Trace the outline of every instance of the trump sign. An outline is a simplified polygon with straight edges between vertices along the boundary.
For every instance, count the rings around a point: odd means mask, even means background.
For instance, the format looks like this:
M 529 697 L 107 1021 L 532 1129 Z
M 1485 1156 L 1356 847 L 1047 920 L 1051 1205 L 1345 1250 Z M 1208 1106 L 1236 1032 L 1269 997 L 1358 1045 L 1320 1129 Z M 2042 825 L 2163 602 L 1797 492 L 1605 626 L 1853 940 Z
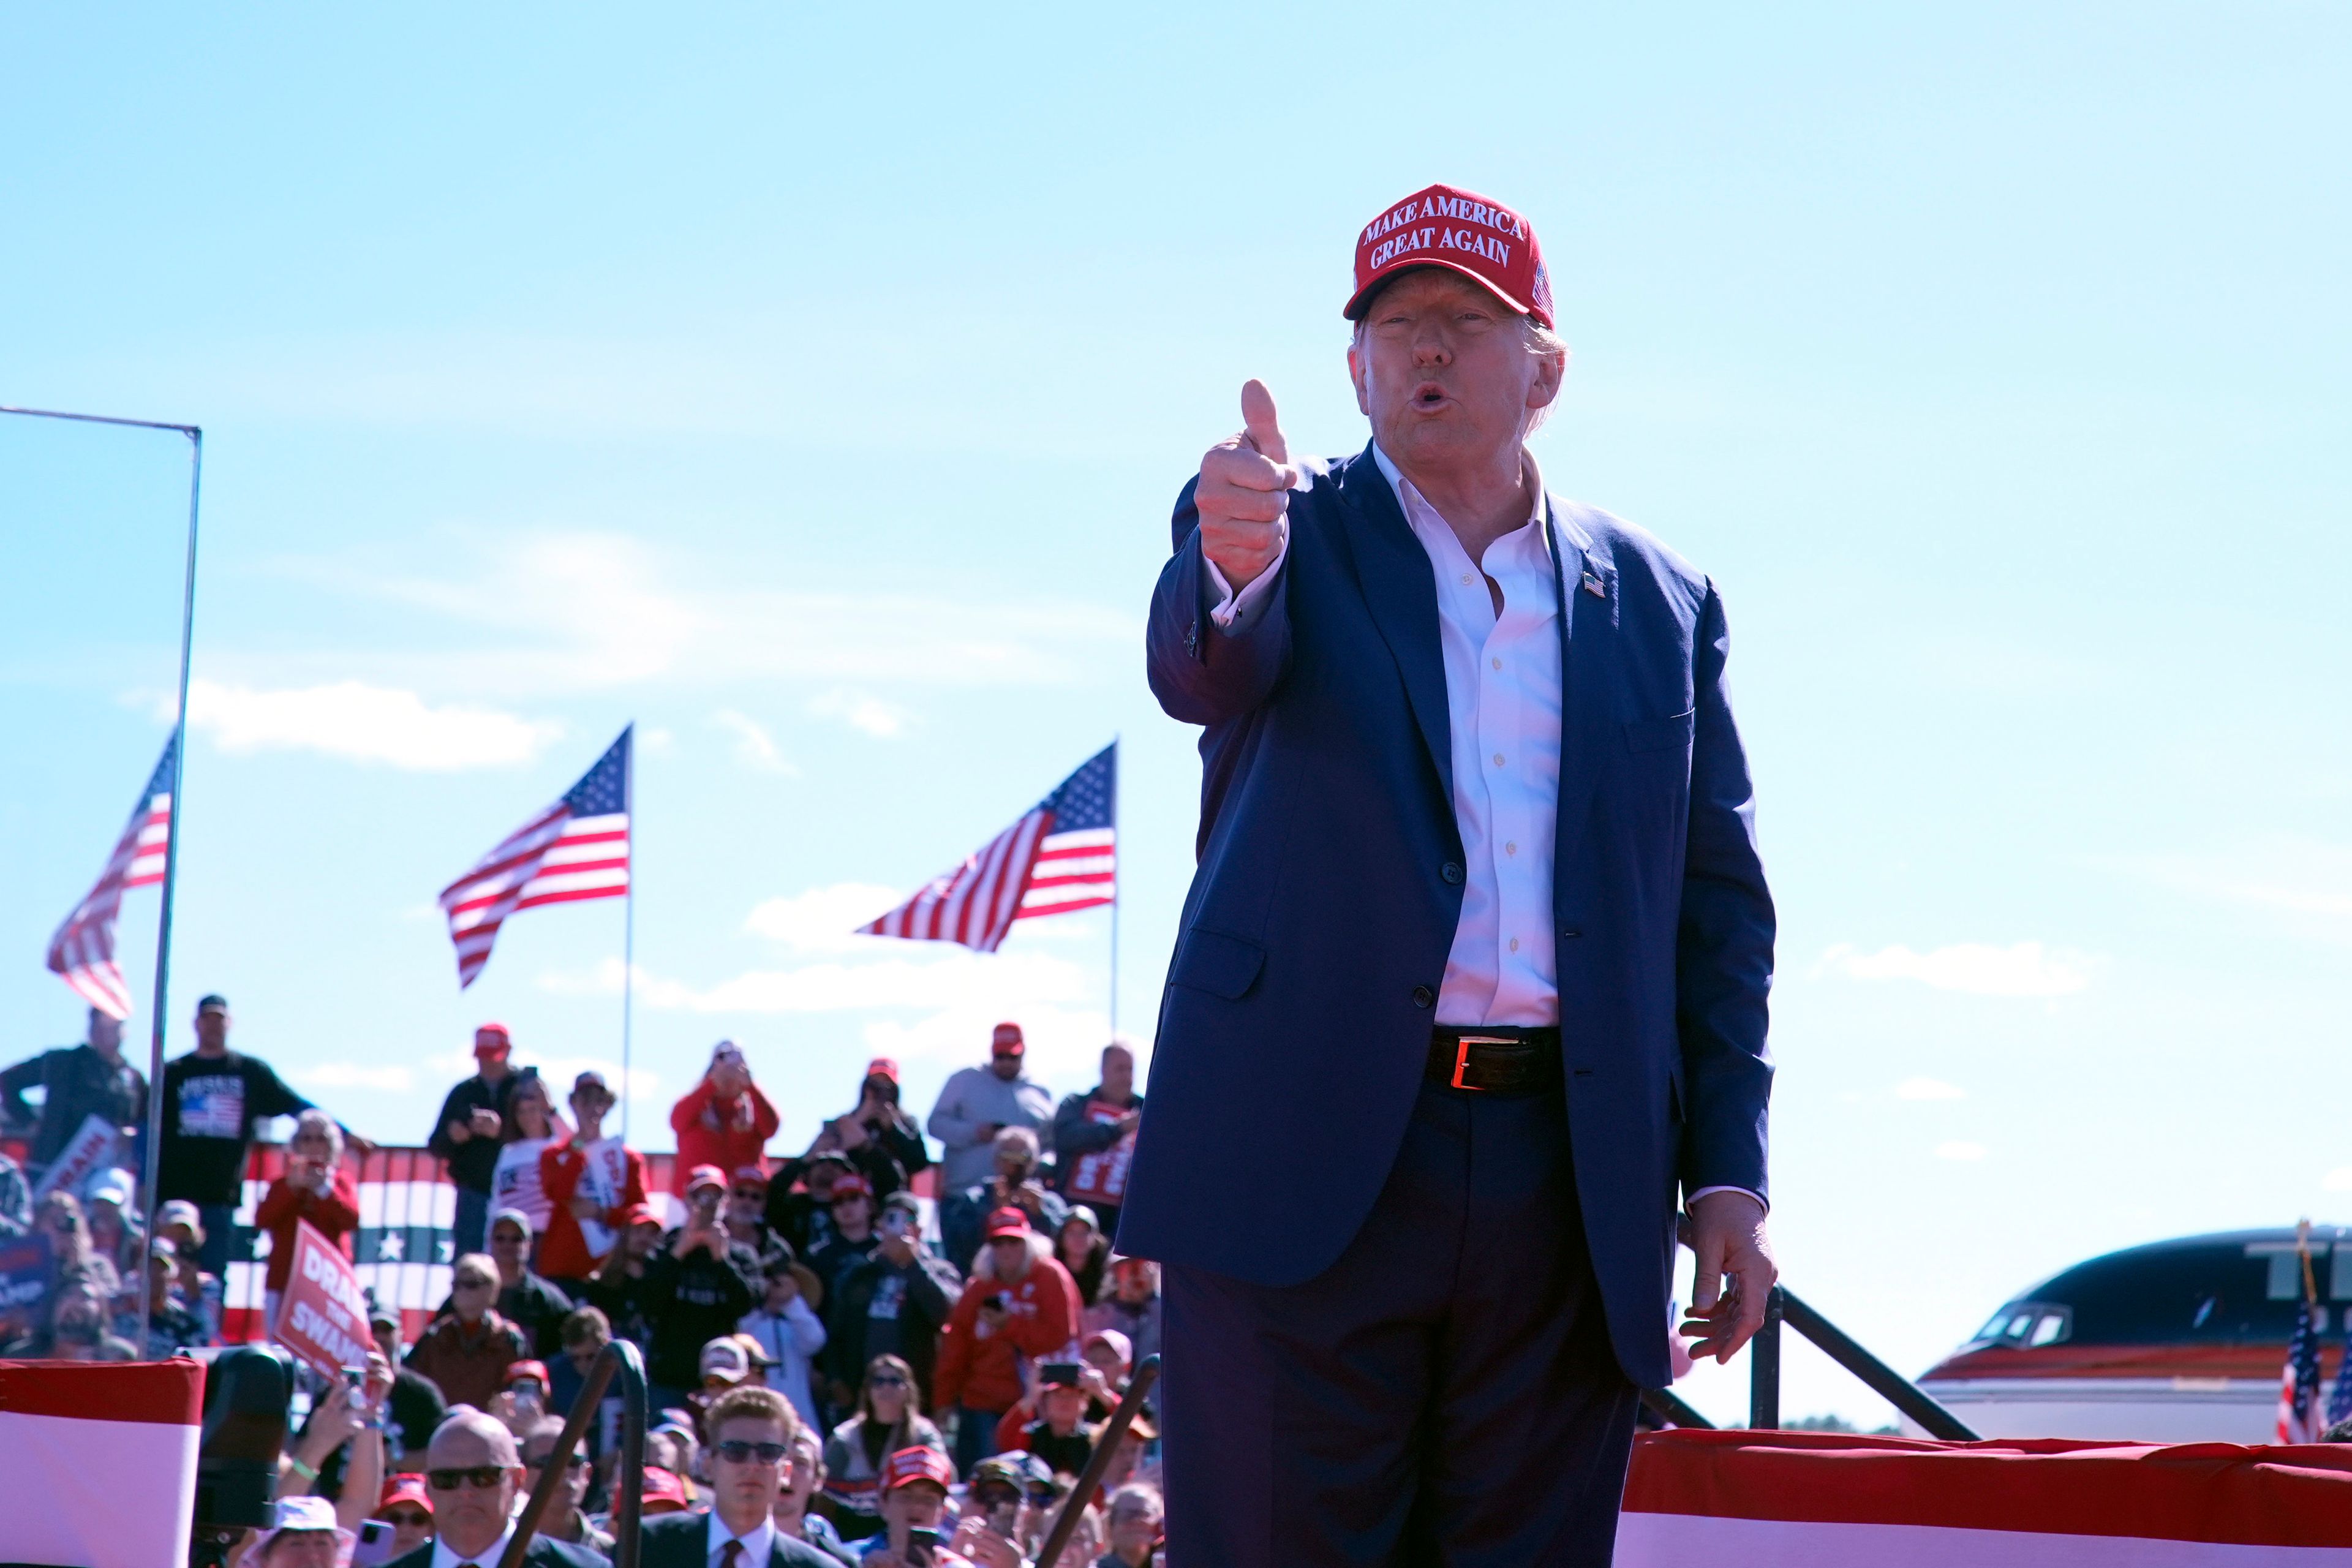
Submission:
M 329 1376 L 348 1366 L 363 1366 L 373 1345 L 368 1323 L 369 1307 L 352 1266 L 337 1247 L 309 1224 L 298 1221 L 291 1265 L 274 1331 L 277 1342 Z

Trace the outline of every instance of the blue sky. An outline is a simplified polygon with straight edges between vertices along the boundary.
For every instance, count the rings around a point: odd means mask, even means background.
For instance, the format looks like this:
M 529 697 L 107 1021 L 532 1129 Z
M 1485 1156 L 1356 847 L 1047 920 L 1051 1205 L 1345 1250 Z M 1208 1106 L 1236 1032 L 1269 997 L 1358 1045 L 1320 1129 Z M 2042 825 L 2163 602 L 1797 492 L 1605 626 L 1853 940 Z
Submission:
M 239 1039 L 375 1137 L 415 1140 L 483 1016 L 556 1068 L 617 1058 L 618 906 L 526 915 L 463 996 L 432 895 L 639 722 L 636 1117 L 646 1144 L 719 1037 L 739 1037 L 803 1141 L 878 1048 L 901 1056 L 919 1104 L 1003 1015 L 1027 1021 L 1045 1075 L 1075 1089 L 1107 1027 L 1108 923 L 1092 915 L 1024 928 L 994 959 L 842 934 L 982 842 L 1115 733 L 1124 738 L 1122 1027 L 1146 1035 L 1190 864 L 1196 765 L 1142 685 L 1139 628 L 1172 495 L 1255 374 L 1276 389 L 1295 450 L 1359 447 L 1339 318 L 1353 232 L 1387 202 L 1435 178 L 1494 193 L 1538 224 L 1577 360 L 1538 450 L 1552 487 L 1651 527 L 1722 584 L 1782 927 L 1775 1221 L 1790 1283 L 1902 1367 L 1922 1368 L 2015 1289 L 2081 1256 L 2142 1238 L 2352 1211 L 2342 990 L 2352 962 L 2352 731 L 2338 595 L 2347 547 L 2347 14 L 2336 5 L 1696 8 L 1373 7 L 794 15 L 777 8 L 408 7 L 392 20 L 294 9 L 10 13 L 0 47 L 0 400 L 200 422 L 210 432 L 173 1048 L 199 991 L 232 996 Z M 0 816 L 5 1055 L 76 1037 L 75 1001 L 38 963 L 47 932 L 92 877 L 164 734 L 186 466 L 177 438 L 0 423 L 0 718 L 16 742 Z M 1811 1357 L 1791 1359 L 1790 1405 L 1875 1418 L 1883 1406 Z M 153 895 L 138 894 L 125 945 L 152 942 Z M 1720 1374 L 1696 1386 L 1718 1415 L 1742 1405 Z

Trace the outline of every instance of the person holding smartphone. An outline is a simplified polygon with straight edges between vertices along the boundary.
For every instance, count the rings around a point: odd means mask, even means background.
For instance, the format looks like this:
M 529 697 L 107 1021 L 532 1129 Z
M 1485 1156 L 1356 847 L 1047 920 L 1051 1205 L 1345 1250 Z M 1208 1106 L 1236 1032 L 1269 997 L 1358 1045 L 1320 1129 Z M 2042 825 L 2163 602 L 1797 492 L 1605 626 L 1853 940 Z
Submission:
M 869 1545 L 862 1560 L 863 1568 L 976 1568 L 971 1560 L 947 1547 L 941 1530 L 949 1492 L 955 1479 L 955 1469 L 944 1454 L 933 1448 L 916 1446 L 890 1455 L 885 1464 L 881 1506 L 884 1530 Z
M 729 1184 L 719 1168 L 702 1164 L 690 1170 L 687 1181 L 688 1217 L 645 1262 L 646 1313 L 651 1326 L 646 1369 L 654 1409 L 685 1405 L 688 1393 L 701 1384 L 701 1349 L 711 1340 L 728 1336 L 764 1293 L 758 1256 L 728 1235 L 720 1210 Z

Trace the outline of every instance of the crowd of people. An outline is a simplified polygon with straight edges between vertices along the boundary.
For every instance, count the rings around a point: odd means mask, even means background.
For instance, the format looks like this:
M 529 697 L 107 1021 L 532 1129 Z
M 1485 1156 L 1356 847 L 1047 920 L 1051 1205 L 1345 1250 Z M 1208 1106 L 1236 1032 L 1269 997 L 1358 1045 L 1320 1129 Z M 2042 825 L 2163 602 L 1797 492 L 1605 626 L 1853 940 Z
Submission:
M 599 1073 L 578 1074 L 559 1110 L 551 1085 L 514 1060 L 511 1030 L 488 1022 L 475 1033 L 476 1073 L 450 1089 L 428 1140 L 457 1191 L 449 1291 L 410 1343 L 391 1304 L 373 1311 L 374 1352 L 345 1380 L 319 1379 L 285 1453 L 280 1527 L 243 1544 L 246 1563 L 347 1562 L 356 1531 L 384 1532 L 404 1568 L 494 1560 L 539 1474 L 559 1463 L 564 1474 L 526 1562 L 595 1563 L 609 1547 L 621 1448 L 619 1394 L 607 1391 L 574 1453 L 554 1453 L 604 1346 L 627 1338 L 643 1352 L 654 1422 L 645 1446 L 643 1562 L 1024 1567 L 1088 1462 L 1137 1363 L 1160 1350 L 1159 1270 L 1110 1250 L 1140 1102 L 1129 1049 L 1109 1045 L 1095 1088 L 1057 1099 L 1028 1076 L 1022 1030 L 998 1025 L 987 1063 L 955 1073 L 922 1124 L 904 1107 L 895 1062 L 869 1062 L 855 1102 L 796 1156 L 768 1153 L 782 1120 L 739 1046 L 721 1041 L 700 1079 L 671 1110 L 677 1224 L 648 1189 L 649 1162 L 607 1128 L 617 1100 Z M 109 1166 L 79 1187 L 47 1181 L 90 1117 L 132 1139 L 145 1114 L 145 1078 L 121 1057 L 113 1020 L 93 1011 L 89 1039 L 0 1073 L 0 1111 L 29 1154 L 24 1168 L 0 1154 L 0 1237 L 47 1237 L 51 1285 L 41 1311 L 0 1322 L 0 1355 L 132 1360 L 217 1343 L 239 1186 L 259 1121 L 295 1117 L 281 1173 L 257 1204 L 252 1227 L 268 1237 L 262 1312 L 274 1324 L 300 1224 L 349 1251 L 362 1217 L 346 1152 L 373 1149 L 259 1062 L 228 1048 L 228 1004 L 215 994 L 198 1005 L 195 1050 L 165 1068 L 155 1225 L 146 1237 L 131 1173 Z M 1160 1525 L 1156 1431 L 1148 1407 L 1124 1432 L 1056 1568 L 1134 1568 L 1156 1556 Z

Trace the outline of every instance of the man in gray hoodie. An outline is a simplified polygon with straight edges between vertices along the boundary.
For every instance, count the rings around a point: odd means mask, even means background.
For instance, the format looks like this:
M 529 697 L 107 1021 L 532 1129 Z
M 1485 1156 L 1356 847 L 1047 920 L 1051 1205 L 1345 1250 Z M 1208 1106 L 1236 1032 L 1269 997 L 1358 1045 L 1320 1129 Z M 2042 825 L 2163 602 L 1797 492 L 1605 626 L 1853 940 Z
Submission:
M 943 1194 L 959 1193 L 989 1180 L 994 1173 L 994 1139 L 1005 1127 L 1023 1127 L 1036 1132 L 1051 1127 L 1055 1105 L 1048 1090 L 1024 1075 L 1025 1041 L 1019 1025 L 1008 1022 L 997 1025 L 992 1032 L 991 1065 L 961 1069 L 949 1079 L 927 1122 L 928 1131 L 946 1150 L 938 1189 Z

